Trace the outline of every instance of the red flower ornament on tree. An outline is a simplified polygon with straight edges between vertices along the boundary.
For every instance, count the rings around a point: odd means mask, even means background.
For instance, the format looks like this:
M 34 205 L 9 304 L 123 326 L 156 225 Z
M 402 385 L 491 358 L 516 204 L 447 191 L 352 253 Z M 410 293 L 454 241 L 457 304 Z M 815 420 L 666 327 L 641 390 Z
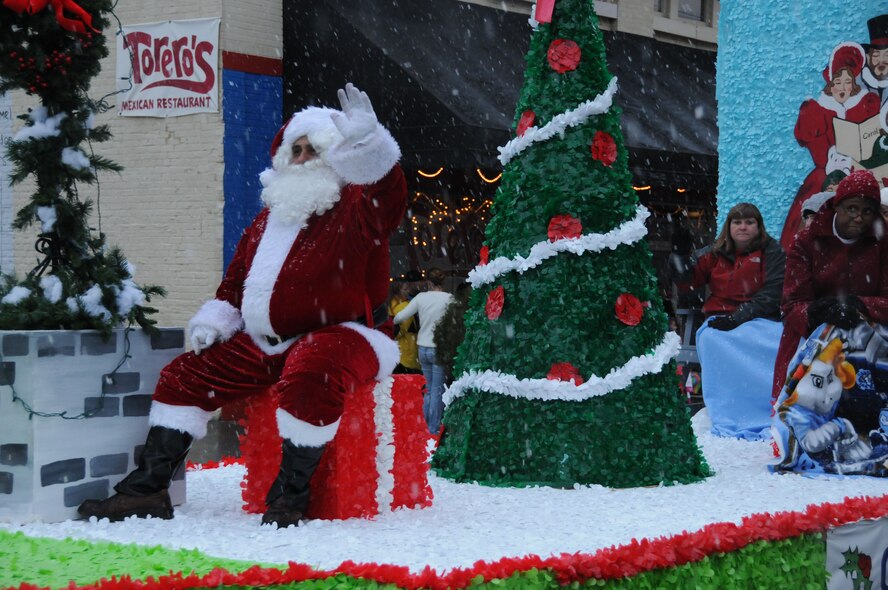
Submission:
M 631 326 L 635 326 L 639 324 L 644 314 L 644 309 L 645 305 L 634 295 L 627 293 L 623 293 L 617 297 L 615 304 L 615 314 L 618 320 L 627 325 Z
M 579 220 L 569 215 L 565 214 L 552 217 L 548 226 L 548 237 L 550 241 L 554 242 L 560 239 L 571 238 L 578 238 L 582 233 L 582 225 Z
M 516 136 L 523 136 L 529 128 L 533 126 L 535 122 L 535 112 L 531 110 L 524 111 L 519 119 L 516 130 Z
M 489 292 L 485 308 L 486 315 L 489 320 L 496 320 L 501 316 L 505 301 L 504 287 L 500 286 Z
M 601 131 L 597 131 L 594 136 L 591 148 L 592 158 L 599 161 L 604 165 L 610 167 L 616 160 L 617 154 L 616 143 L 614 139 L 609 133 Z
M 584 380 L 577 368 L 570 363 L 563 362 L 553 364 L 547 376 L 549 380 L 569 381 L 573 380 L 574 384 L 578 386 L 582 384 Z
M 489 262 L 489 247 L 485 245 L 481 247 L 479 255 L 480 255 L 479 266 L 486 266 Z
M 579 65 L 581 57 L 581 50 L 577 43 L 568 39 L 555 39 L 550 45 L 547 52 L 547 59 L 550 67 L 556 72 L 560 74 L 575 70 Z

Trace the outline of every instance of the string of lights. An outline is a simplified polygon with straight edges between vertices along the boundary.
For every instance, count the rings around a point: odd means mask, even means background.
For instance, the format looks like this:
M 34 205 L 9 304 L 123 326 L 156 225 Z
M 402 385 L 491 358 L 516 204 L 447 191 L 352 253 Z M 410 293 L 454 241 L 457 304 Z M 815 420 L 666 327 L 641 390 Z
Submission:
M 67 411 L 57 412 L 47 412 L 36 410 L 21 397 L 14 386 L 14 376 L 10 375 L 7 369 L 7 364 L 0 353 L 0 370 L 2 370 L 2 383 L 10 388 L 13 402 L 21 405 L 28 414 L 28 419 L 32 421 L 35 416 L 45 418 L 57 417 L 67 420 L 78 420 L 87 419 L 101 412 L 104 406 L 104 402 L 107 396 L 106 389 L 103 387 L 97 404 L 92 408 L 76 415 L 68 415 Z M 124 327 L 124 346 L 123 354 L 115 368 L 104 378 L 107 384 L 112 384 L 119 369 L 131 358 L 130 349 L 131 345 L 129 337 L 132 328 Z

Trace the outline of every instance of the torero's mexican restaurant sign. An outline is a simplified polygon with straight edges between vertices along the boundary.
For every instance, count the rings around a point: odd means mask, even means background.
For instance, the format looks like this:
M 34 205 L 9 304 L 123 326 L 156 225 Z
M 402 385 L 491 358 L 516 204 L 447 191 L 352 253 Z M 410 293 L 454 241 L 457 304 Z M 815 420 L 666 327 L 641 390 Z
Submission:
M 174 21 L 124 26 L 123 33 L 117 36 L 117 66 L 118 112 L 122 116 L 172 117 L 204 112 L 219 112 L 218 89 L 219 33 L 220 18 Z

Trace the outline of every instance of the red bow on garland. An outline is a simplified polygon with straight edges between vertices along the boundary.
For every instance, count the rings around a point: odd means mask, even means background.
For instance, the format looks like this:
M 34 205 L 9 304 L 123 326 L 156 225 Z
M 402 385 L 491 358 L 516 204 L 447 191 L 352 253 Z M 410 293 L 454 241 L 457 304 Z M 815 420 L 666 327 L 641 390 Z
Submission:
M 24 12 L 33 15 L 43 10 L 48 4 L 52 4 L 59 25 L 66 30 L 82 34 L 86 32 L 86 27 L 94 31 L 99 32 L 92 25 L 92 16 L 72 0 L 2 0 L 3 5 L 20 15 Z M 80 20 L 71 19 L 64 15 L 65 10 L 77 16 Z

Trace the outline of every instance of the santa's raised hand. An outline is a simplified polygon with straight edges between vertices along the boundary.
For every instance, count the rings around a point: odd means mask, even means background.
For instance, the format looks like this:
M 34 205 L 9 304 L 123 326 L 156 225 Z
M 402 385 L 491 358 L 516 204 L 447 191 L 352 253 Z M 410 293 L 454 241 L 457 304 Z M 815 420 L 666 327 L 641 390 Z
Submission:
M 378 121 L 370 100 L 366 92 L 361 91 L 352 84 L 348 82 L 344 89 L 337 90 L 337 94 L 341 107 L 341 112 L 330 114 L 333 122 L 344 138 L 346 143 L 354 145 L 360 143 L 376 130 Z

